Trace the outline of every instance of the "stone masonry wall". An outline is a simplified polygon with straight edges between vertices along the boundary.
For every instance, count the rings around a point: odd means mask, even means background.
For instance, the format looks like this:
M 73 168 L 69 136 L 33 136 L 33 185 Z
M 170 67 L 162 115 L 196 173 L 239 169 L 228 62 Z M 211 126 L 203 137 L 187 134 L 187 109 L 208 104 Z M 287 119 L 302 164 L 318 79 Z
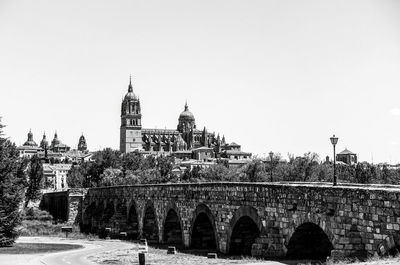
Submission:
M 70 189 L 67 191 L 55 192 L 47 193 L 43 194 L 42 199 L 40 204 L 40 208 L 49 212 L 53 216 L 54 220 L 58 220 L 62 222 L 66 222 L 69 224 L 77 224 L 81 223 L 82 211 L 82 207 L 83 197 L 86 195 L 87 189 Z

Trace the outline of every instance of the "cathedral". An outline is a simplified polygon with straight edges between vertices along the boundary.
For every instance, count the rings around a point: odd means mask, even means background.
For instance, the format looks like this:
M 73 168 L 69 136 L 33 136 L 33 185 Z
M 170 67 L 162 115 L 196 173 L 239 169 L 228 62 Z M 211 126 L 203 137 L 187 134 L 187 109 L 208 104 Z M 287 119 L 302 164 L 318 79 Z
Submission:
M 179 114 L 177 129 L 152 129 L 142 128 L 142 118 L 140 102 L 139 98 L 134 94 L 131 79 L 130 79 L 128 91 L 122 101 L 121 108 L 120 146 L 121 153 L 127 153 L 135 151 L 144 152 L 168 152 L 174 154 L 181 154 L 189 158 L 193 152 L 198 153 L 199 150 L 212 154 L 212 157 L 226 157 L 231 154 L 235 159 L 251 157 L 251 153 L 242 152 L 239 145 L 234 143 L 227 144 L 224 136 L 216 135 L 207 131 L 205 127 L 201 130 L 197 129 L 194 115 L 189 109 L 186 101 L 183 112 Z

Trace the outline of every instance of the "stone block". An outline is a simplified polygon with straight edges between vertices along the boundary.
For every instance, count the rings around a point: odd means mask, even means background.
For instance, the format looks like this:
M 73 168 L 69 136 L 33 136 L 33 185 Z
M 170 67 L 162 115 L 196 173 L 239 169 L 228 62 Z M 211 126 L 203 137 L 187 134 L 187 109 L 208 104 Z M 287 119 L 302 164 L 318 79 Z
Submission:
M 207 253 L 207 258 L 212 259 L 217 259 L 217 253 Z
M 173 254 L 173 255 L 177 253 L 175 246 L 168 246 L 167 253 L 168 254 Z

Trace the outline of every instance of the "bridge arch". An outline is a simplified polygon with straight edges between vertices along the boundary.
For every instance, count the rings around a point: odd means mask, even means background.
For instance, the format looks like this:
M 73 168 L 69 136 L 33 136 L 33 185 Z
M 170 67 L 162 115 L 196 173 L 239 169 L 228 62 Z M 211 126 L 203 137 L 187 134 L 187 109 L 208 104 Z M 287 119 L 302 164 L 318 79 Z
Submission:
M 115 212 L 115 205 L 113 200 L 109 200 L 104 202 L 104 207 L 102 215 L 102 220 L 101 220 L 104 225 L 108 224 L 110 220 L 113 216 Z
M 179 213 L 176 209 L 172 208 L 170 208 L 167 212 L 164 222 L 163 231 L 163 242 L 166 243 L 173 244 L 179 246 L 183 246 L 183 232 L 181 219 Z
M 93 219 L 95 215 L 97 206 L 95 201 L 92 201 L 86 208 L 83 213 L 82 220 L 82 224 L 81 228 L 82 232 L 88 233 L 92 231 L 93 223 Z
M 144 210 L 143 219 L 143 237 L 147 239 L 149 242 L 153 242 L 154 243 L 159 241 L 159 231 L 156 210 L 152 201 L 147 201 L 147 202 L 143 210 Z
M 287 245 L 287 250 L 286 257 L 292 259 L 305 259 L 326 260 L 327 257 L 331 255 L 331 252 L 334 248 L 332 241 L 334 236 L 328 230 L 324 229 L 320 226 L 314 222 L 308 220 L 295 228 L 293 232 L 290 235 Z
M 214 216 L 208 206 L 204 204 L 199 204 L 196 208 L 194 212 L 193 217 L 191 224 L 190 235 L 190 248 L 201 249 L 218 250 L 218 236 L 217 231 L 215 225 L 215 220 Z
M 252 246 L 255 242 L 255 239 L 259 237 L 263 231 L 263 227 L 261 219 L 258 214 L 257 210 L 253 207 L 249 206 L 242 206 L 235 211 L 234 215 L 230 221 L 229 229 L 228 227 L 227 232 L 227 252 L 232 254 L 245 255 L 251 255 Z
M 171 243 L 180 246 L 184 245 L 183 227 L 184 228 L 179 208 L 176 206 L 175 202 L 169 202 L 165 210 L 164 216 L 165 216 L 162 229 L 162 239 L 164 243 Z

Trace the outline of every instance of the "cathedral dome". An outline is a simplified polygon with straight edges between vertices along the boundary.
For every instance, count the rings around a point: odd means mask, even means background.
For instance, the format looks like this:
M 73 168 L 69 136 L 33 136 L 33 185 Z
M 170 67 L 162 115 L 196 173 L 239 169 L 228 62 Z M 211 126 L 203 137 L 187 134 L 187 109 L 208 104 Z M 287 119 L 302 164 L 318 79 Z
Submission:
M 132 92 L 128 92 L 125 96 L 124 99 L 127 100 L 137 100 L 137 96 Z
M 61 142 L 58 138 L 57 132 L 56 131 L 54 137 L 52 141 L 52 145 L 54 148 L 55 145 L 59 145 Z
M 28 138 L 26 142 L 22 145 L 25 146 L 37 146 L 36 142 L 33 139 L 33 135 L 31 131 L 31 129 L 28 134 Z
M 180 114 L 179 119 L 180 120 L 187 120 L 194 121 L 195 119 L 193 113 L 189 111 L 187 103 L 186 102 L 184 111 Z
M 128 91 L 124 98 L 126 100 L 138 100 L 137 96 L 133 93 L 133 89 L 131 81 L 131 77 L 130 79 L 130 82 L 128 87 Z

